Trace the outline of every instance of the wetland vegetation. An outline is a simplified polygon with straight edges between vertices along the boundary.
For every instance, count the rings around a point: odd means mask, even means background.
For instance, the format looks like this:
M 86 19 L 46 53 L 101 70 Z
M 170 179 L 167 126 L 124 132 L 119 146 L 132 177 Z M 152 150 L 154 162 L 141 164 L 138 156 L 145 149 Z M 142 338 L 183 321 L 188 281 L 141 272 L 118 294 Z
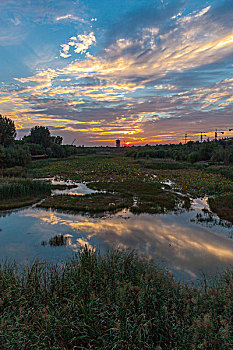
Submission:
M 64 210 L 94 214 L 95 213 L 112 212 L 116 212 L 125 208 L 129 208 L 134 203 L 131 197 L 121 195 L 108 193 L 104 194 L 100 193 L 94 194 L 88 194 L 84 196 L 60 195 L 53 196 L 46 199 L 38 205 L 38 207 L 45 208 L 59 209 Z
M 16 208 L 24 206 L 30 205 L 51 194 L 51 188 L 49 184 L 45 182 L 41 181 L 35 181 L 30 179 L 14 178 L 9 179 L 7 178 L 2 178 L 0 181 L 0 210 Z
M 15 264 L 7 264 L 1 265 L 0 274 L 0 305 L 1 315 L 0 346 L 2 350 L 11 349 L 17 350 L 28 349 L 42 350 L 47 349 L 59 350 L 66 349 L 155 349 L 159 350 L 172 349 L 194 350 L 199 349 L 221 349 L 228 350 L 232 349 L 232 331 L 231 327 L 232 307 L 232 290 L 233 277 L 230 271 L 224 273 L 209 284 L 204 280 L 200 287 L 176 282 L 171 274 L 161 269 L 152 262 L 139 256 L 135 252 L 114 250 L 103 256 L 92 250 L 85 248 L 74 257 L 65 261 L 61 264 L 50 264 L 42 261 L 38 261 L 22 270 Z
M 233 191 L 233 183 L 230 178 L 216 171 L 212 172 L 212 167 L 200 169 L 191 166 L 187 169 L 186 166 L 179 168 L 180 161 L 177 166 L 175 160 L 162 160 L 162 169 L 157 166 L 153 169 L 153 162 L 158 165 L 160 160 L 152 159 L 145 164 L 143 160 L 136 160 L 115 154 L 97 154 L 93 155 L 79 156 L 65 160 L 54 161 L 46 160 L 34 162 L 32 167 L 29 169 L 28 176 L 50 177 L 59 176 L 64 179 L 70 179 L 76 182 L 86 181 L 89 187 L 98 190 L 103 190 L 116 193 L 122 196 L 127 195 L 137 199 L 137 204 L 132 207 L 132 211 L 137 212 L 161 213 L 182 207 L 188 209 L 190 206 L 189 196 L 196 197 L 230 195 Z M 231 209 L 230 201 L 225 202 L 229 209 L 224 218 L 225 220 L 230 215 Z M 48 199 L 46 204 L 51 203 L 54 209 L 58 200 L 54 199 Z M 172 181 L 173 192 L 166 182 L 167 180 Z M 211 205 L 212 210 L 216 213 L 216 206 Z M 174 193 L 174 191 L 182 192 L 184 196 Z M 69 199 L 74 202 L 79 199 Z
M 224 219 L 230 221 L 232 224 L 233 222 L 233 193 L 227 193 L 221 195 L 209 198 L 209 204 L 212 211 L 216 213 L 222 219 Z

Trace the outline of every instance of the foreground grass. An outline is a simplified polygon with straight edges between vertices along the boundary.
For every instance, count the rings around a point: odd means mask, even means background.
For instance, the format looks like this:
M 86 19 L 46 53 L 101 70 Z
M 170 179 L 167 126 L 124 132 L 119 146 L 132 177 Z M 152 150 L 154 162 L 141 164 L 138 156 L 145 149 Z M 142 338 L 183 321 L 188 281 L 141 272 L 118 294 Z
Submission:
M 96 253 L 85 248 L 76 256 L 59 265 L 55 265 L 39 261 L 22 271 L 15 265 L 2 265 L 0 272 L 0 304 L 1 316 L 0 339 L 0 348 L 17 350 L 26 349 L 44 350 L 87 349 L 180 349 L 185 350 L 208 349 L 225 350 L 232 349 L 231 317 L 232 305 L 232 285 L 233 279 L 232 272 L 225 273 L 211 287 L 205 283 L 198 288 L 175 282 L 171 275 L 161 270 L 152 263 L 142 259 L 133 252 L 113 251 L 102 257 Z

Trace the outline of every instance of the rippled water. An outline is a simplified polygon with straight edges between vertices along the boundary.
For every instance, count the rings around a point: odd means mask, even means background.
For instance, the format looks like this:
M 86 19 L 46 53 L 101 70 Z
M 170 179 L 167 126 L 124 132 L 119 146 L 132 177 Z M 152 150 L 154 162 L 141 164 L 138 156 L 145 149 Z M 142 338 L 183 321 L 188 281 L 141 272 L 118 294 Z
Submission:
M 131 248 L 156 260 L 173 272 L 176 277 L 188 280 L 196 280 L 204 273 L 210 275 L 220 271 L 233 264 L 233 229 L 210 223 L 203 224 L 189 221 L 195 218 L 197 213 L 202 213 L 202 209 L 208 207 L 205 199 L 194 200 L 192 206 L 193 210 L 179 214 L 152 215 L 148 214 L 135 215 L 126 210 L 122 211 L 115 215 L 97 216 L 93 217 L 42 209 L 32 207 L 9 212 L 0 212 L 0 259 L 13 259 L 21 263 L 39 258 L 55 261 L 71 255 L 81 247 L 85 245 L 105 251 L 112 247 Z M 60 234 L 68 237 L 67 246 L 52 247 L 48 244 L 44 246 L 40 242 L 48 242 L 50 238 Z M 75 191 L 88 191 L 84 185 Z

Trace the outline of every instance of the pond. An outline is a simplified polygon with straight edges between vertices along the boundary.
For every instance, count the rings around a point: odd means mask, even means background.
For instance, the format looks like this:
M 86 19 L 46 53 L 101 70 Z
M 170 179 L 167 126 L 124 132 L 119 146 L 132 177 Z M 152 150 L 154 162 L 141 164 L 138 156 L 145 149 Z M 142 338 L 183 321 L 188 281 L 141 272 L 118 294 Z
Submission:
M 140 253 L 146 255 L 167 268 L 179 279 L 197 281 L 204 274 L 209 276 L 221 271 L 233 264 L 233 227 L 215 217 L 210 220 L 207 214 L 208 207 L 206 199 L 195 199 L 192 204 L 192 210 L 176 214 L 172 213 L 156 215 L 145 214 L 135 215 L 126 210 L 121 211 L 114 215 L 104 215 L 88 216 L 49 210 L 39 209 L 34 206 L 27 208 L 12 211 L 0 212 L 0 236 L 1 240 L 0 251 L 1 262 L 5 260 L 15 260 L 20 263 L 31 262 L 37 258 L 52 261 L 57 261 L 70 256 L 82 246 L 98 249 L 103 252 L 114 247 L 134 249 Z M 57 235 L 63 235 L 65 244 L 57 247 L 49 244 L 49 240 Z M 76 193 L 82 195 L 90 191 L 85 184 L 77 184 Z M 64 190 L 69 191 L 73 194 L 75 189 Z

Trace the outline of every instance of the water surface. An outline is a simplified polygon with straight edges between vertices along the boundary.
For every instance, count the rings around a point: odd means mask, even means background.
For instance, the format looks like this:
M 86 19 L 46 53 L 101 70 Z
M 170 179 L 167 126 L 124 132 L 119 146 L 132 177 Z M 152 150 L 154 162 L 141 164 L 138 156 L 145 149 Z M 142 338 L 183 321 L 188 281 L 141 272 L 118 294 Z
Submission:
M 0 259 L 13 259 L 21 263 L 34 260 L 35 258 L 46 259 L 50 261 L 57 261 L 73 254 L 81 246 L 85 245 L 105 251 L 112 247 L 131 248 L 156 260 L 173 272 L 176 277 L 188 280 L 196 280 L 203 274 L 211 275 L 221 271 L 233 264 L 233 229 L 219 225 L 208 223 L 203 224 L 189 221 L 195 218 L 197 213 L 202 213 L 202 209 L 207 207 L 206 200 L 195 200 L 192 205 L 193 210 L 179 214 L 152 215 L 148 214 L 135 215 L 126 210 L 122 211 L 115 215 L 97 216 L 93 217 L 42 209 L 32 207 L 9 212 L 0 212 L 0 236 L 1 240 L 0 251 Z M 40 242 L 48 242 L 50 238 L 59 234 L 68 237 L 67 246 L 57 247 L 52 247 L 48 244 L 44 246 Z

